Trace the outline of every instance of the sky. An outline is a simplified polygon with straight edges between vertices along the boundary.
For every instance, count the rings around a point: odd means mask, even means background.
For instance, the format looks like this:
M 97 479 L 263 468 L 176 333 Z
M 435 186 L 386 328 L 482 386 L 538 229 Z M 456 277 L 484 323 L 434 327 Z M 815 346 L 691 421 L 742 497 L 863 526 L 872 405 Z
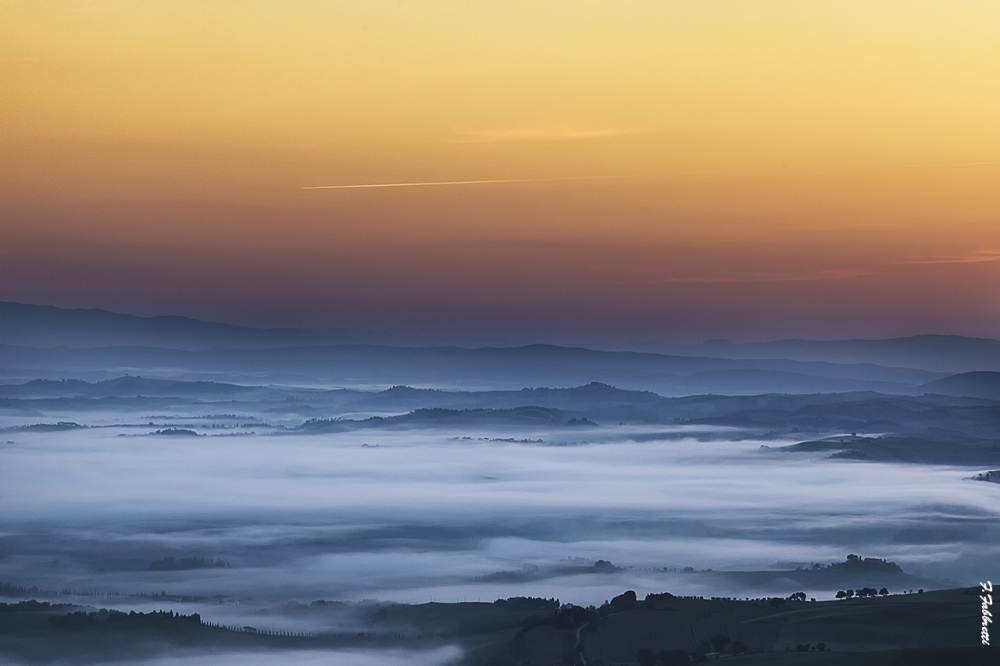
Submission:
M 992 1 L 839 2 L 684 0 L 665 2 L 382 2 L 6 1 L 0 14 L 0 300 L 106 309 L 143 315 L 176 314 L 249 325 L 374 329 L 421 336 L 585 343 L 865 337 L 944 333 L 1000 337 L 1000 6 Z

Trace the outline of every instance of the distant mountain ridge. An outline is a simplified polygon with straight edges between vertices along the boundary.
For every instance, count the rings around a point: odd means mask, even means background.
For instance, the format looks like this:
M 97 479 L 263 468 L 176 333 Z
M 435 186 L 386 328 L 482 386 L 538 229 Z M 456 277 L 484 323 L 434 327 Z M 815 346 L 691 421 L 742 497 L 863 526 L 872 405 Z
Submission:
M 1000 399 L 1000 372 L 990 371 L 973 371 L 954 375 L 930 382 L 922 387 L 927 392 L 945 395 L 974 397 L 992 399 Z
M 253 349 L 364 344 L 413 347 L 448 346 L 441 343 L 417 337 L 348 329 L 322 332 L 295 328 L 265 329 L 207 321 L 181 316 L 142 317 L 99 309 L 66 309 L 53 306 L 0 302 L 0 345 L 48 348 L 148 347 L 184 350 L 225 349 Z M 938 373 L 957 373 L 981 370 L 1000 371 L 1000 340 L 954 335 L 927 334 L 893 339 L 859 339 L 824 341 L 788 339 L 765 342 L 735 343 L 717 340 L 689 346 L 654 343 L 631 348 L 637 353 L 739 360 L 782 360 L 844 364 L 871 364 L 900 368 L 915 368 Z M 500 345 L 510 346 L 572 349 L 563 345 Z M 462 343 L 461 348 L 483 347 L 484 343 Z
M 803 361 L 815 361 L 820 360 L 837 363 L 871 363 L 888 366 L 918 368 L 936 372 L 958 373 L 979 370 L 1000 371 L 1000 340 L 953 335 L 924 334 L 909 337 L 886 339 L 860 339 L 825 341 L 789 339 L 766 342 L 732 343 L 725 341 L 712 341 L 688 347 L 659 346 L 658 350 L 665 353 L 684 354 L 736 359 L 785 359 Z
M 247 387 L 225 383 L 200 381 L 192 382 L 126 376 L 93 383 L 74 379 L 56 381 L 39 379 L 20 384 L 8 384 L 0 385 L 0 397 L 38 398 L 45 397 L 86 397 L 90 398 L 148 396 L 175 396 L 182 395 L 215 396 L 254 391 L 257 387 Z
M 408 413 L 390 417 L 371 417 L 362 421 L 334 419 L 310 419 L 294 430 L 298 432 L 316 433 L 339 432 L 357 428 L 412 427 L 438 428 L 503 426 L 504 427 L 557 427 L 561 426 L 586 427 L 598 425 L 581 414 L 558 409 L 534 406 L 523 406 L 506 409 L 471 409 L 421 408 Z
M 207 321 L 181 316 L 160 316 L 146 317 L 112 312 L 100 309 L 65 309 L 52 306 L 0 302 L 0 344 L 49 348 L 53 347 L 92 348 L 120 346 L 139 346 L 191 350 L 221 348 L 251 349 L 316 345 L 371 343 L 405 345 L 418 343 L 417 339 L 381 333 L 345 329 L 327 332 L 290 328 L 265 329 Z
M 776 440 L 789 442 L 788 447 L 762 447 L 763 454 L 786 455 L 793 452 L 856 460 L 995 467 L 1000 453 L 995 434 L 1000 431 L 1000 401 L 929 393 L 911 396 L 862 393 L 665 396 L 646 391 L 625 390 L 598 382 L 567 388 L 528 388 L 515 390 L 455 391 L 397 386 L 380 391 L 279 385 L 258 386 L 152 379 L 129 376 L 101 382 L 35 380 L 19 384 L 0 385 L 0 418 L 11 424 L 0 431 L 12 433 L 55 432 L 93 426 L 103 427 L 102 419 L 111 411 L 147 435 L 178 438 L 210 435 L 315 434 L 368 430 L 460 429 L 463 436 L 470 429 L 498 434 L 510 429 L 556 428 L 565 433 L 596 428 L 606 429 L 603 436 L 638 442 L 666 441 L 694 437 Z
M 659 351 L 605 350 L 547 344 L 511 346 L 464 346 L 433 344 L 426 340 L 359 331 L 320 332 L 297 329 L 264 329 L 201 321 L 185 317 L 140 317 L 99 310 L 67 310 L 49 306 L 0 303 L 0 381 L 43 379 L 112 379 L 126 374 L 161 379 L 189 379 L 255 384 L 295 384 L 300 386 L 378 388 L 401 384 L 459 389 L 507 389 L 528 386 L 580 386 L 595 382 L 667 395 L 715 394 L 814 393 L 869 391 L 906 395 L 922 392 L 924 385 L 956 372 L 1000 370 L 1000 340 L 931 335 L 889 340 L 806 341 L 788 340 L 765 343 L 730 344 L 716 342 L 690 347 L 661 347 Z M 156 395 L 153 386 L 141 394 Z
M 108 379 L 128 373 L 163 379 L 192 379 L 246 383 L 296 384 L 300 386 L 378 388 L 400 384 L 457 389 L 519 389 L 526 386 L 569 387 L 598 382 L 628 389 L 653 391 L 662 395 L 792 393 L 815 393 L 871 390 L 886 393 L 909 394 L 942 375 L 921 370 L 781 360 L 738 360 L 632 352 L 615 352 L 546 345 L 515 347 L 403 347 L 379 345 L 306 346 L 251 349 L 213 349 L 191 350 L 128 346 L 81 349 L 58 347 L 49 349 L 0 345 L 0 379 L 12 383 L 18 379 Z

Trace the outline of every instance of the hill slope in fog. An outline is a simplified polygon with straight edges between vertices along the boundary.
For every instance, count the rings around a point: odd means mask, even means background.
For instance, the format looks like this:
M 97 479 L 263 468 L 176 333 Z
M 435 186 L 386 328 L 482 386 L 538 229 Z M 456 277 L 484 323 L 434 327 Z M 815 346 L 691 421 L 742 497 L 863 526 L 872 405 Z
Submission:
M 281 386 L 250 386 L 225 383 L 123 377 L 100 382 L 35 380 L 19 384 L 0 385 L 0 415 L 11 418 L 7 430 L 54 428 L 60 423 L 97 425 L 131 419 L 135 427 L 145 426 L 148 432 L 183 430 L 199 434 L 254 432 L 313 434 L 379 429 L 430 431 L 443 428 L 458 436 L 479 429 L 498 433 L 511 428 L 523 433 L 532 429 L 602 429 L 604 437 L 649 441 L 708 436 L 725 439 L 792 439 L 802 443 L 784 450 L 788 452 L 826 452 L 834 457 L 970 465 L 996 465 L 1000 412 L 997 400 L 935 394 L 904 396 L 865 392 L 818 394 L 766 394 L 750 396 L 702 395 L 671 397 L 648 391 L 627 390 L 596 382 L 570 388 L 526 388 L 518 390 L 458 391 L 397 386 L 379 391 Z M 147 414 L 177 414 L 168 419 Z M 645 426 L 642 434 L 627 429 Z
M 956 373 L 985 369 L 1000 371 L 1000 340 L 954 335 L 927 334 L 900 338 L 873 340 L 862 339 L 825 341 L 791 339 L 766 342 L 730 343 L 723 341 L 712 341 L 688 347 L 664 346 L 650 346 L 667 352 L 737 359 L 788 359 L 802 361 L 824 361 L 849 364 L 863 363 L 924 369 L 929 371 Z
M 379 650 L 409 651 L 413 663 L 424 663 L 420 652 L 444 646 L 460 646 L 458 664 L 500 666 L 527 664 L 679 664 L 724 657 L 736 664 L 805 664 L 889 666 L 900 664 L 994 664 L 998 650 L 979 647 L 978 589 L 956 589 L 916 594 L 893 594 L 870 598 L 814 602 L 792 596 L 748 600 L 649 594 L 642 600 L 629 590 L 597 608 L 561 604 L 555 599 L 520 597 L 489 602 L 348 606 L 318 601 L 308 606 L 292 603 L 287 610 L 300 616 L 328 614 L 331 606 L 360 618 L 365 632 L 298 633 L 261 631 L 251 627 L 222 627 L 206 623 L 200 615 L 158 611 L 130 614 L 74 605 L 30 601 L 18 604 L 0 604 L 0 651 L 29 663 L 48 663 L 72 656 L 74 662 L 86 664 L 115 659 L 148 658 L 181 648 L 217 663 L 235 663 L 251 649 L 268 650 L 275 661 L 298 660 L 297 654 L 331 659 L 369 649 L 377 660 Z
M 941 377 L 938 373 L 904 368 L 779 360 L 738 360 L 628 352 L 613 352 L 545 345 L 504 348 L 404 347 L 369 345 L 308 346 L 255 349 L 180 350 L 148 347 L 46 348 L 0 345 L 0 369 L 8 382 L 31 379 L 109 379 L 126 374 L 171 379 L 357 387 L 404 385 L 481 389 L 535 386 L 563 387 L 583 385 L 595 381 L 635 390 L 649 390 L 665 395 L 841 392 L 864 390 L 903 394 L 920 392 L 919 386 Z
M 61 346 L 79 348 L 119 346 L 145 346 L 172 349 L 251 348 L 363 343 L 405 343 L 403 338 L 386 334 L 352 330 L 321 332 L 292 328 L 263 329 L 215 322 L 208 322 L 181 316 L 163 316 L 145 317 L 116 313 L 100 309 L 66 309 L 50 306 L 5 302 L 0 302 L 0 344 L 48 348 Z
M 968 396 L 991 399 L 1000 399 L 1000 372 L 990 371 L 973 371 L 954 375 L 930 382 L 922 387 L 928 393 L 937 393 L 945 395 L 962 396 Z

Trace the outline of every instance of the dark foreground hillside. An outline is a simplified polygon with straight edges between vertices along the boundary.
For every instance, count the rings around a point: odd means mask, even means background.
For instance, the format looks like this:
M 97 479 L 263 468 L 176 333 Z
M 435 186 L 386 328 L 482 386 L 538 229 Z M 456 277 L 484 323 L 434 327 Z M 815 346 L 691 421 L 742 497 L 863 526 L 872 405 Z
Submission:
M 795 656 L 783 657 L 781 663 L 857 663 L 852 655 L 903 649 L 976 647 L 979 643 L 980 610 L 978 596 L 959 589 L 939 592 L 824 602 L 766 600 L 762 601 L 700 600 L 664 597 L 639 603 L 628 610 L 583 627 L 580 644 L 590 664 L 634 663 L 640 651 L 686 653 L 693 659 L 712 651 L 734 656 L 736 663 L 775 663 L 775 653 L 795 652 Z M 871 663 L 895 663 L 886 659 L 872 657 Z M 817 656 L 812 653 L 829 653 L 843 656 Z
M 758 600 L 713 599 L 657 594 L 639 600 L 629 591 L 598 608 L 560 605 L 555 600 L 515 599 L 486 603 L 391 605 L 372 614 L 372 631 L 359 633 L 298 635 L 260 632 L 251 628 L 225 628 L 204 624 L 198 615 L 178 615 L 171 612 L 127 613 L 34 602 L 0 605 L 0 656 L 25 663 L 91 663 L 197 651 L 219 655 L 249 650 L 423 649 L 452 644 L 463 648 L 462 663 L 495 666 L 526 666 L 560 664 L 666 666 L 724 659 L 735 666 L 765 664 L 869 665 L 983 665 L 1000 663 L 1000 650 L 980 646 L 981 607 L 978 588 L 897 595 L 877 596 L 873 589 L 861 598 L 822 602 L 803 600 L 804 595 Z

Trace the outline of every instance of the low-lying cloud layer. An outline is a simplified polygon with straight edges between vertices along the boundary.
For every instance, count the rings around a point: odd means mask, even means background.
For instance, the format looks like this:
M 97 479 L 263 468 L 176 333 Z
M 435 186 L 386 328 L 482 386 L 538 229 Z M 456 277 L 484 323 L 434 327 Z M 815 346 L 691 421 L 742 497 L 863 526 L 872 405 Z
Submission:
M 342 666 L 446 666 L 460 660 L 461 649 L 450 646 L 436 649 L 422 651 L 373 649 L 363 650 L 265 650 L 224 652 L 192 651 L 179 650 L 177 654 L 138 660 L 117 660 L 105 663 L 121 666 L 269 666 L 275 664 L 287 664 L 291 666 L 327 666 L 331 664 Z M 7 662 L 17 666 L 22 666 L 17 662 Z
M 0 446 L 0 474 L 5 518 L 0 549 L 7 581 L 47 589 L 167 596 L 119 599 L 117 603 L 187 604 L 209 620 L 239 623 L 249 614 L 269 629 L 306 628 L 315 632 L 353 626 L 350 614 L 295 619 L 267 610 L 290 601 L 375 599 L 400 602 L 485 600 L 518 595 L 552 597 L 580 604 L 598 603 L 627 589 L 711 595 L 764 593 L 761 583 L 719 578 L 697 570 L 754 570 L 839 561 L 849 552 L 897 560 L 909 573 L 964 582 L 988 576 L 998 554 L 997 485 L 971 481 L 969 468 L 830 460 L 823 455 L 761 449 L 762 441 L 720 441 L 703 432 L 698 440 L 677 427 L 673 440 L 660 438 L 668 428 L 620 427 L 518 432 L 519 442 L 502 442 L 503 432 L 436 430 L 371 430 L 328 434 L 242 437 L 122 437 L 135 431 L 115 428 L 17 433 L 17 442 Z M 184 570 L 151 570 L 152 563 L 168 557 L 219 559 L 231 566 Z

